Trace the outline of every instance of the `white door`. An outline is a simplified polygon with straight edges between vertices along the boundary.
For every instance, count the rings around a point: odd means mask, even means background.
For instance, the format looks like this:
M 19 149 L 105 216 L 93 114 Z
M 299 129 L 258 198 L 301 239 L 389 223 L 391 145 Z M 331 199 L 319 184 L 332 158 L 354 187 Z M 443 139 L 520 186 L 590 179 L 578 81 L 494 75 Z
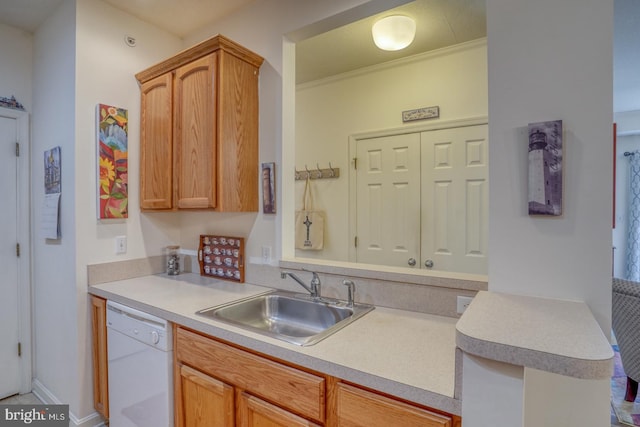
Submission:
M 420 260 L 420 134 L 409 134 L 357 140 L 356 203 L 357 208 L 356 227 L 357 245 L 356 252 L 357 262 L 405 267 L 410 266 L 409 260 L 415 259 L 417 265 Z
M 20 392 L 20 360 L 18 354 L 18 269 L 19 265 L 16 253 L 16 245 L 18 241 L 18 234 L 17 217 L 18 211 L 17 188 L 17 159 L 16 155 L 17 127 L 16 119 L 0 116 L 0 198 L 2 205 L 0 212 L 0 262 L 3 266 L 2 277 L 0 283 L 0 398 Z
M 465 127 L 430 131 L 421 133 L 422 178 L 422 266 L 431 261 L 434 270 L 482 274 L 487 274 L 488 224 L 488 131 L 487 124 Z

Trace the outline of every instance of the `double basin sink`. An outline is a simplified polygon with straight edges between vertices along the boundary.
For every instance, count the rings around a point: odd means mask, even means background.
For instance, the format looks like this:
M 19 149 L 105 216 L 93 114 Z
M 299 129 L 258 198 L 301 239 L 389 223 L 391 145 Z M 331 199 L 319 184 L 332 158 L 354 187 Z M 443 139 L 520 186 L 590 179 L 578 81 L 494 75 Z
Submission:
M 375 308 L 371 305 L 355 303 L 351 305 L 343 301 L 326 298 L 314 298 L 310 296 L 286 291 L 273 291 L 273 292 L 198 311 L 197 314 L 261 334 L 297 345 L 308 346 L 316 343 L 346 326 Z

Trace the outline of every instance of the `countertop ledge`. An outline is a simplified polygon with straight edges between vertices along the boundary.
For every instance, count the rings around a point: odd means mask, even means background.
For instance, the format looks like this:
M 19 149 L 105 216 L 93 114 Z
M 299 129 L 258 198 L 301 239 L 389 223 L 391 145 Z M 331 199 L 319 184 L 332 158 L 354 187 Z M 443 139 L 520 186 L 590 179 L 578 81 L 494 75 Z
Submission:
M 98 284 L 88 288 L 89 293 L 133 307 L 194 330 L 272 357 L 405 399 L 457 415 L 461 415 L 461 401 L 454 397 L 456 370 L 455 326 L 457 319 L 379 307 L 345 328 L 316 344 L 308 347 L 301 347 L 254 333 L 194 314 L 197 310 L 268 292 L 271 288 L 244 283 L 240 284 L 221 281 L 192 274 L 184 274 L 171 277 L 162 274 Z
M 610 377 L 612 370 L 613 350 L 587 305 L 581 302 L 568 301 L 481 291 L 476 296 L 456 325 L 456 344 L 464 352 L 489 359 L 582 379 L 605 379 Z

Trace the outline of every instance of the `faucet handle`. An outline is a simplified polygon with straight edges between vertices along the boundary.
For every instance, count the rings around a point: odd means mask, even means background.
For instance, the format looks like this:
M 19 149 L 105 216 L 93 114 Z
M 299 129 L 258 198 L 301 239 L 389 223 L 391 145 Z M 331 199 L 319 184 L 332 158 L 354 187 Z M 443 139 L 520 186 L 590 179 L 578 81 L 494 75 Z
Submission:
M 353 281 L 348 279 L 344 279 L 342 283 L 346 286 L 348 287 L 348 307 L 353 307 L 354 303 L 355 289 L 355 284 Z
M 313 284 L 320 285 L 321 282 L 319 276 L 316 272 L 312 272 L 312 279 L 311 281 Z

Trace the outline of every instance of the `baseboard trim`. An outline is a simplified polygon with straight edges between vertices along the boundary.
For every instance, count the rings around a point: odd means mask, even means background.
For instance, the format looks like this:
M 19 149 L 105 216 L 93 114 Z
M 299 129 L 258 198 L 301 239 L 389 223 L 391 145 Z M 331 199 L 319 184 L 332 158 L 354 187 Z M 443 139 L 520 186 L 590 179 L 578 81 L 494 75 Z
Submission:
M 98 427 L 105 426 L 104 420 L 102 418 L 96 411 L 83 418 L 79 418 L 70 411 L 69 415 L 70 423 L 70 427 Z M 37 379 L 32 380 L 32 393 L 45 404 L 63 404 L 48 388 Z

